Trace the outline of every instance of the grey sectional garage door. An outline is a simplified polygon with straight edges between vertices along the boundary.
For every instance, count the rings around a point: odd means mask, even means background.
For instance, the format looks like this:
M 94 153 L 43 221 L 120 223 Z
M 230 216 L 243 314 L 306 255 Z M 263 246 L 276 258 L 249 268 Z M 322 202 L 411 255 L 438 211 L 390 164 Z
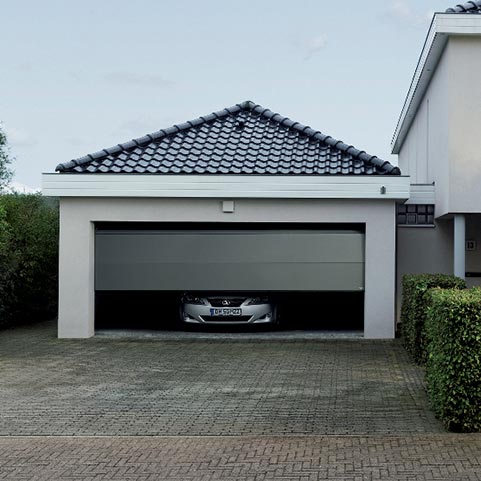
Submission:
M 218 230 L 98 230 L 96 236 L 96 290 L 215 290 L 318 291 L 358 291 L 364 287 L 364 233 L 351 230 L 265 230 L 238 230 L 234 231 Z

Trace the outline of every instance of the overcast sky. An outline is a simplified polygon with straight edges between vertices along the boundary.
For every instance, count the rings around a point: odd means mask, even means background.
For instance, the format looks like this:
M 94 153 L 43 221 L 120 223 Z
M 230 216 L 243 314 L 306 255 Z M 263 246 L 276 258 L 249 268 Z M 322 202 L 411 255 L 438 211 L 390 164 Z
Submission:
M 251 100 L 279 113 L 391 161 L 390 141 L 434 11 L 443 11 L 457 2 L 438 0 L 330 0 L 245 0 L 241 1 L 213 0 L 81 0 L 4 0 L 2 4 L 0 91 L 0 118 L 7 133 L 15 161 L 16 181 L 32 187 L 40 186 L 42 172 L 52 172 L 57 164 L 232 105 L 245 100 Z

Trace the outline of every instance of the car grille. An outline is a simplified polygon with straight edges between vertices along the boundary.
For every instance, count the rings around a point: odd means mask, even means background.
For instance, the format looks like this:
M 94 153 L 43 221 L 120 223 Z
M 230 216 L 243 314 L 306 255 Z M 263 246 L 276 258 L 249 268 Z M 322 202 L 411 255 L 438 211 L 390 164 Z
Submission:
M 211 322 L 216 323 L 214 322 L 231 323 L 248 322 L 252 316 L 201 316 L 204 321 L 207 322 Z
M 225 299 L 221 298 L 208 298 L 208 300 L 212 307 L 238 307 L 242 305 L 245 302 L 246 298 Z M 221 303 L 225 300 L 229 300 L 229 305 L 225 305 Z

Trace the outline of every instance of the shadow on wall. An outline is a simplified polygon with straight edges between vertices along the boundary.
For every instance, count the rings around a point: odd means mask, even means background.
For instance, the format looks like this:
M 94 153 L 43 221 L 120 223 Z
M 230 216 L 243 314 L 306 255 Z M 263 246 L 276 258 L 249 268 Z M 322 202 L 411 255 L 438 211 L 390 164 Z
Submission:
M 364 318 L 364 292 L 306 292 L 298 293 L 286 292 L 270 294 L 272 298 L 277 301 L 280 323 L 279 330 L 363 330 Z M 180 321 L 179 309 L 180 305 L 179 301 L 181 293 L 177 292 L 133 291 L 97 291 L 96 296 L 96 329 L 147 329 L 170 330 L 203 328 L 207 326 L 192 326 L 184 324 Z M 246 330 L 246 325 L 241 328 Z M 242 326 L 236 326 L 239 330 Z

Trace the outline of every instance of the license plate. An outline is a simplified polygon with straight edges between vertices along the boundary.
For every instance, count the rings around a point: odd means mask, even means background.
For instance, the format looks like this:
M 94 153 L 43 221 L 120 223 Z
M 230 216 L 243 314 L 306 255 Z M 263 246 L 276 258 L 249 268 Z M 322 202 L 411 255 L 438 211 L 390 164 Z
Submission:
M 242 315 L 242 309 L 238 308 L 211 308 L 210 311 L 211 312 L 211 316 L 238 316 Z

